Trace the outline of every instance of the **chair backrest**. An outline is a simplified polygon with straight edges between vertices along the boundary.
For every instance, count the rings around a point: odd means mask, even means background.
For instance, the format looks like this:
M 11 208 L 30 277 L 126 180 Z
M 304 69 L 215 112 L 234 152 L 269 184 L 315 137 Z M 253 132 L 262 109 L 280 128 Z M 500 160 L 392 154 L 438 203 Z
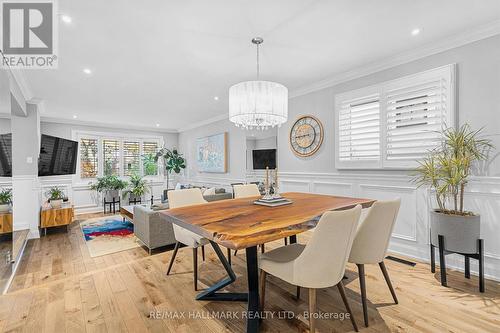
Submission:
M 368 211 L 364 219 L 360 223 L 352 248 L 349 258 L 349 262 L 360 264 L 378 263 L 383 261 L 386 254 L 392 232 L 398 213 L 401 201 L 398 199 L 389 201 L 376 201 Z
M 234 198 L 243 198 L 248 197 L 261 196 L 260 192 L 257 185 L 255 184 L 247 184 L 245 185 L 234 185 L 233 188 L 234 194 Z
M 197 188 L 190 188 L 192 189 L 170 190 L 167 193 L 169 204 L 169 208 L 178 208 L 193 205 L 206 203 L 207 202 L 203 197 L 201 189 Z M 174 233 L 176 240 L 188 246 L 195 247 L 199 245 L 200 241 L 203 237 L 200 236 L 175 224 L 173 224 Z
M 311 238 L 298 258 L 294 261 L 294 283 L 301 286 L 312 288 L 324 288 L 334 286 L 343 278 L 346 264 L 356 232 L 361 211 L 361 206 L 359 205 L 354 208 L 348 210 L 338 211 L 330 211 L 323 214 L 316 227 Z

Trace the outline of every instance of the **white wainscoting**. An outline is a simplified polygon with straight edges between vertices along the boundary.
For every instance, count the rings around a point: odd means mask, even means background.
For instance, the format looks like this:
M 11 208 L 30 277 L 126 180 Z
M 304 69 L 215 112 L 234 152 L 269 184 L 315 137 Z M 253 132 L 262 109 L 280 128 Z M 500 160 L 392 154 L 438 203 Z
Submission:
M 280 192 L 294 191 L 371 198 L 383 200 L 388 199 L 401 198 L 402 202 L 395 228 L 390 243 L 389 251 L 427 262 L 430 260 L 429 232 L 429 213 L 431 206 L 430 193 L 426 190 L 415 186 L 409 176 L 386 173 L 367 173 L 363 174 L 353 173 L 314 173 L 280 172 Z M 500 281 L 500 214 L 500 177 L 474 177 L 470 182 L 466 197 L 466 209 L 481 213 L 481 235 L 485 242 L 485 274 L 488 278 Z M 200 175 L 195 178 L 181 180 L 187 183 L 221 186 L 230 189 L 230 184 L 236 182 L 262 180 L 264 174 L 253 172 L 247 174 L 245 179 L 238 179 L 218 177 L 207 177 Z M 459 255 L 448 255 L 447 260 L 447 267 L 463 270 L 463 257 Z M 477 261 L 471 259 L 471 269 L 473 274 L 477 274 Z

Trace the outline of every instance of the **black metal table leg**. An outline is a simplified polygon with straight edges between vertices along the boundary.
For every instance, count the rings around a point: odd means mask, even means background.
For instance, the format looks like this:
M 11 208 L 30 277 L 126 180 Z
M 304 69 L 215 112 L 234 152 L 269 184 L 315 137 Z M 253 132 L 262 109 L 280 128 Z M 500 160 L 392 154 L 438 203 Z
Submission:
M 480 292 L 484 292 L 485 288 L 484 283 L 485 285 L 484 276 L 484 240 L 482 239 L 478 239 L 479 260 L 479 284 Z
M 435 273 L 435 249 L 434 245 L 430 244 L 430 248 L 431 254 L 430 252 L 431 264 L 431 272 L 434 273 Z
M 246 248 L 247 275 L 248 281 L 248 302 L 247 323 L 247 327 L 246 332 L 259 332 L 259 289 L 258 284 L 259 279 L 258 274 L 257 251 L 257 246 Z
M 445 259 L 444 236 L 440 235 L 438 235 L 439 246 L 440 264 L 441 282 L 442 286 L 447 286 L 446 270 Z
M 196 300 L 224 301 L 248 301 L 248 293 L 216 293 L 221 289 L 227 286 L 232 283 L 236 280 L 236 276 L 229 263 L 217 243 L 210 241 L 210 243 L 219 259 L 223 265 L 225 269 L 228 274 L 228 277 L 218 282 L 202 292 L 197 295 Z M 247 266 L 248 264 L 248 258 L 247 260 Z
M 294 235 L 290 236 L 290 244 L 294 244 L 297 243 L 297 235 Z
M 470 257 L 467 255 L 464 256 L 465 266 L 464 272 L 465 274 L 465 278 L 470 279 Z

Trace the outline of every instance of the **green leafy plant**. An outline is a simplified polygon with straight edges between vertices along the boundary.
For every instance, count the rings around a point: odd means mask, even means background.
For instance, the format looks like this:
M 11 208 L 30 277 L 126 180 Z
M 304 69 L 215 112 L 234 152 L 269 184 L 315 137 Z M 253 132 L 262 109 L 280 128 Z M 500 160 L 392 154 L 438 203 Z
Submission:
M 137 197 L 142 197 L 144 194 L 149 192 L 149 188 L 148 188 L 146 180 L 144 180 L 144 178 L 137 174 L 133 174 L 130 178 L 130 182 L 129 187 L 126 191 L 124 191 L 123 195 L 124 199 L 127 195 L 132 194 Z
M 147 153 L 149 154 L 145 154 L 142 156 L 143 164 L 144 175 L 147 176 L 154 176 L 158 174 L 158 166 L 156 156 L 156 154 L 152 153 Z
M 47 197 L 49 201 L 61 200 L 63 199 L 65 195 L 63 190 L 58 187 L 51 187 L 46 193 L 46 197 Z
M 12 202 L 12 189 L 3 189 L 3 187 L 0 191 L 0 204 L 4 205 L 11 204 Z
M 124 189 L 128 186 L 127 182 L 122 180 L 118 177 L 114 175 L 106 175 L 102 177 L 98 177 L 96 182 L 94 183 L 90 183 L 90 189 L 99 192 L 104 192 L 110 190 L 120 190 Z
M 179 152 L 175 149 L 169 150 L 171 149 L 163 148 L 158 151 L 155 157 L 155 161 L 157 161 L 161 158 L 163 159 L 166 172 L 167 182 L 167 188 L 169 188 L 169 175 L 172 171 L 178 174 L 182 171 L 181 170 L 186 168 L 186 161 Z
M 474 164 L 479 161 L 484 161 L 488 159 L 488 153 L 493 147 L 490 140 L 484 138 L 481 134 L 482 129 L 476 130 L 472 130 L 467 123 L 458 129 L 452 128 L 446 129 L 443 133 L 444 140 L 441 146 L 429 152 L 428 156 L 423 159 L 415 171 L 415 175 L 414 182 L 421 186 L 429 186 L 435 191 L 436 201 L 439 207 L 439 211 L 446 214 L 463 215 L 473 215 L 473 213 L 464 210 L 464 192 L 473 168 Z M 449 209 L 448 206 L 451 202 L 453 208 Z

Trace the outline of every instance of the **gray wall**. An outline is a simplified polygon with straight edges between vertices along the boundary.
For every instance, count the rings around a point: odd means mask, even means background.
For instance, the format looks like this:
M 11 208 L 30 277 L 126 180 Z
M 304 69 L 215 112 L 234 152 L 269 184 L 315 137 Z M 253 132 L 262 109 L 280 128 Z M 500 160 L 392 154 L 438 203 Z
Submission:
M 27 104 L 27 116 L 25 117 L 12 115 L 11 124 L 13 136 L 12 138 L 13 154 L 13 176 L 25 176 L 29 175 L 38 177 L 38 159 L 40 147 L 40 120 L 38 106 L 34 104 Z M 31 158 L 31 162 L 28 162 L 27 158 Z
M 2 134 L 11 133 L 11 123 L 10 119 L 6 118 L 0 118 L 0 134 Z
M 67 139 L 72 139 L 72 130 L 91 131 L 109 133 L 128 133 L 140 135 L 148 135 L 163 136 L 165 145 L 169 148 L 177 147 L 178 143 L 178 133 L 167 133 L 159 131 L 146 131 L 125 129 L 94 126 L 81 125 L 71 124 L 63 124 L 59 123 L 47 122 L 41 121 L 41 133 L 44 134 L 60 137 Z
M 335 94 L 368 86 L 452 63 L 457 63 L 458 97 L 458 119 L 460 124 L 468 123 L 474 128 L 478 129 L 484 126 L 484 133 L 489 135 L 500 152 L 500 35 L 456 48 L 370 75 L 343 83 L 305 95 L 290 99 L 289 104 L 289 121 L 279 130 L 278 144 L 279 164 L 281 170 L 290 172 L 331 173 L 337 172 L 334 166 L 334 130 L 334 98 Z M 288 148 L 288 131 L 295 119 L 303 114 L 311 114 L 319 118 L 325 127 L 325 135 L 323 144 L 318 153 L 309 158 L 298 158 Z M 500 176 L 500 159 L 497 155 L 488 169 L 487 176 Z M 392 173 L 405 173 L 396 171 Z

